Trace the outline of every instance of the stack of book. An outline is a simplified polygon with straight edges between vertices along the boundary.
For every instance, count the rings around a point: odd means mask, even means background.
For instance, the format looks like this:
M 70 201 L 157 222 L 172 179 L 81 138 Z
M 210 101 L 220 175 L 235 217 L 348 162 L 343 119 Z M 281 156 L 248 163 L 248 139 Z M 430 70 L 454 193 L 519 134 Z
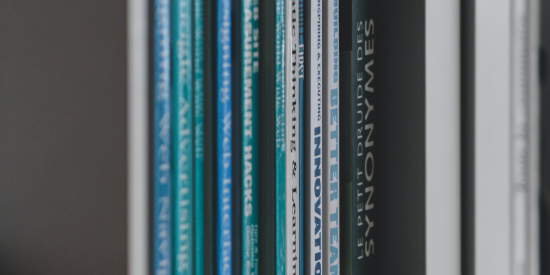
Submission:
M 538 270 L 538 211 L 535 206 L 538 194 L 538 144 L 536 80 L 525 89 L 525 65 L 533 69 L 533 58 L 522 56 L 535 41 L 513 38 L 536 32 L 535 23 L 521 19 L 536 6 L 527 3 L 521 13 L 495 0 L 450 1 L 418 0 L 390 2 L 374 0 L 151 0 L 149 23 L 150 116 L 151 240 L 148 254 L 153 274 L 458 274 L 500 268 L 509 272 L 525 267 L 533 274 Z M 510 73 L 509 82 L 495 82 L 490 73 Z M 499 192 L 487 192 L 486 187 L 503 183 L 507 186 Z M 502 111 L 507 119 L 499 119 L 491 107 Z M 512 260 L 511 266 L 501 267 L 497 261 Z M 509 98 L 522 103 L 511 109 Z M 502 236 L 507 242 L 500 242 L 490 236 Z M 505 96 L 498 97 L 495 91 L 505 91 Z M 483 68 L 501 63 L 492 70 Z M 527 127 L 529 136 L 520 136 Z M 495 24 L 508 27 L 492 29 Z
M 375 84 L 374 47 L 375 31 L 374 6 L 366 1 L 293 1 L 221 0 L 217 1 L 155 0 L 153 4 L 152 29 L 152 91 L 153 237 L 153 269 L 156 274 L 330 274 L 367 272 L 374 253 L 374 158 Z M 351 265 L 341 268 L 341 254 Z M 340 123 L 343 117 L 357 123 Z M 342 26 L 351 31 L 339 32 Z M 340 14 L 347 15 L 345 20 L 340 20 Z M 341 169 L 341 161 L 348 165 Z

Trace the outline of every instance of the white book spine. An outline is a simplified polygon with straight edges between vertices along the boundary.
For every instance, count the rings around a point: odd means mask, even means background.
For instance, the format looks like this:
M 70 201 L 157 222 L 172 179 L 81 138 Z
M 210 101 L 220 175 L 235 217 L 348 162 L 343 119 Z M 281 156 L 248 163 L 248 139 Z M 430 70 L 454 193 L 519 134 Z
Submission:
M 285 32 L 285 62 L 287 65 L 285 81 L 285 125 L 286 129 L 285 142 L 286 149 L 285 160 L 286 186 L 285 190 L 286 234 L 286 275 L 293 275 L 299 274 L 300 268 L 300 247 L 299 243 L 300 237 L 300 156 L 300 140 L 299 136 L 300 122 L 300 87 L 299 80 L 304 75 L 299 73 L 303 71 L 299 56 L 299 0 L 286 1 Z
M 340 274 L 340 254 L 339 237 L 340 231 L 339 226 L 340 222 L 339 203 L 339 176 L 340 172 L 339 161 L 339 69 L 339 14 L 338 9 L 339 1 L 333 1 L 329 0 L 325 2 L 325 15 L 324 19 L 325 35 L 325 64 L 324 103 L 323 117 L 325 127 L 324 134 L 328 147 L 324 155 L 326 162 L 324 161 L 325 168 L 323 180 L 324 180 L 324 199 L 327 203 L 327 212 L 323 215 L 325 220 L 324 222 L 328 225 L 327 230 L 323 237 L 325 254 L 322 256 L 329 257 L 324 261 L 328 264 L 322 267 L 326 269 L 324 270 L 323 274 Z
M 308 34 L 310 43 L 306 50 L 309 51 L 309 80 L 310 94 L 309 101 L 303 104 L 309 104 L 310 115 L 309 120 L 310 128 L 303 131 L 309 131 L 309 149 L 310 155 L 308 159 L 309 163 L 309 189 L 310 205 L 305 206 L 309 208 L 309 221 L 304 221 L 309 223 L 308 241 L 309 245 L 305 253 L 309 252 L 309 270 L 314 274 L 322 274 L 322 226 L 323 222 L 322 217 L 322 188 L 323 184 L 322 179 L 322 142 L 322 111 L 323 107 L 322 92 L 323 82 L 322 57 L 323 51 L 322 23 L 322 1 L 318 0 L 311 0 L 309 11 L 310 28 Z

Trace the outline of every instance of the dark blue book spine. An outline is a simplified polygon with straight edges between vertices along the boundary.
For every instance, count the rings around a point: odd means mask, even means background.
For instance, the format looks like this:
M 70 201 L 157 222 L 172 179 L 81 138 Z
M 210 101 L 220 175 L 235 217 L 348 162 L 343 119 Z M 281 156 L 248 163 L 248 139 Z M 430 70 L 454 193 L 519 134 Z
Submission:
M 231 94 L 231 67 L 232 62 L 231 53 L 231 0 L 217 0 L 217 62 L 217 139 L 218 186 L 217 229 L 217 267 L 219 275 L 230 275 L 232 268 L 232 201 L 231 197 L 232 183 L 232 138 L 231 109 L 232 105 Z
M 154 40 L 154 55 L 153 59 L 154 65 L 153 71 L 154 75 L 154 126 L 154 154 L 153 158 L 154 172 L 154 214 L 153 245 L 154 249 L 153 258 L 154 274 L 168 274 L 172 271 L 171 266 L 171 171 L 170 161 L 171 159 L 170 146 L 170 121 L 170 4 L 169 0 L 154 0 L 154 26 L 153 30 Z

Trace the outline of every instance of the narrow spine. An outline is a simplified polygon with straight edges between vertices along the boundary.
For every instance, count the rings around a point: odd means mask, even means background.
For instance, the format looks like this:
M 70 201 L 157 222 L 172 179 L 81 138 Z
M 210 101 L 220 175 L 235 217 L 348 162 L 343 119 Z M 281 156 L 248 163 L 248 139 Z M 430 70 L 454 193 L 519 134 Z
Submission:
M 324 216 L 327 232 L 322 236 L 325 243 L 323 250 L 327 259 L 324 262 L 328 265 L 324 266 L 324 274 L 340 274 L 340 247 L 339 243 L 340 237 L 340 216 L 339 207 L 340 201 L 339 178 L 340 170 L 339 161 L 340 157 L 339 138 L 339 19 L 338 1 L 333 1 L 329 0 L 324 2 L 326 5 L 323 25 L 325 28 L 325 47 L 323 57 L 324 55 L 326 63 L 323 68 L 325 70 L 325 77 L 323 85 L 324 94 L 323 119 L 324 130 L 323 135 L 326 139 L 324 143 L 328 146 L 322 148 L 326 148 L 323 160 L 323 166 L 326 168 L 323 174 L 324 186 L 324 201 L 328 202 L 326 211 Z
M 172 5 L 172 20 L 173 24 L 172 31 L 172 125 L 173 141 L 172 145 L 173 161 L 173 193 L 172 197 L 173 203 L 173 262 L 174 274 L 181 275 L 189 275 L 193 273 L 193 204 L 193 168 L 192 164 L 193 154 L 193 115 L 192 110 L 193 92 L 192 85 L 193 81 L 192 58 L 192 8 L 190 0 L 173 0 Z
M 154 0 L 154 26 L 153 30 L 154 44 L 153 48 L 154 76 L 153 96 L 154 98 L 153 131 L 154 153 L 153 159 L 154 197 L 153 260 L 153 270 L 155 274 L 168 274 L 172 271 L 171 258 L 172 253 L 171 248 L 171 163 L 170 145 L 171 141 L 170 122 L 171 120 L 170 109 L 170 0 Z
M 285 255 L 287 255 L 286 240 L 291 236 L 292 232 L 287 232 L 285 217 L 286 210 L 285 199 L 285 72 L 285 40 L 286 36 L 285 27 L 285 0 L 276 0 L 275 23 L 275 67 L 276 79 L 275 116 L 276 134 L 275 138 L 276 146 L 276 161 L 275 165 L 276 171 L 275 178 L 276 190 L 276 275 L 285 275 L 286 262 L 292 259 L 287 259 Z
M 376 68 L 374 59 L 375 23 L 374 19 L 375 13 L 375 0 L 363 1 L 357 1 L 353 6 L 351 28 L 351 47 L 352 51 L 351 72 L 352 98 L 351 102 L 352 118 L 352 184 L 352 220 L 358 221 L 352 225 L 352 239 L 357 241 L 353 243 L 352 252 L 352 274 L 361 274 L 374 272 L 374 236 L 376 235 L 374 205 L 376 196 L 374 191 L 375 185 L 374 166 L 375 154 L 374 140 L 377 136 L 374 131 L 376 116 L 374 106 L 376 105 L 374 89 L 375 84 L 374 73 Z
M 194 31 L 193 35 L 194 41 L 193 57 L 194 85 L 193 95 L 194 99 L 194 175 L 195 196 L 194 198 L 195 204 L 195 236 L 194 240 L 195 244 L 195 274 L 204 274 L 203 244 L 204 234 L 204 209 L 203 205 L 204 197 L 204 187 L 203 166 L 204 162 L 203 153 L 203 78 L 203 34 L 203 1 L 194 1 L 194 16 L 193 20 L 194 24 Z
M 258 82 L 259 60 L 259 34 L 258 23 L 259 9 L 257 1 L 247 0 L 242 0 L 241 47 L 242 56 L 241 69 L 241 102 L 242 154 L 242 264 L 242 275 L 258 274 L 258 165 Z
M 302 154 L 301 150 L 302 144 L 302 117 L 301 113 L 303 89 L 303 27 L 300 23 L 304 13 L 299 11 L 303 8 L 303 0 L 286 1 L 285 9 L 288 16 L 285 18 L 286 38 L 285 45 L 286 55 L 284 56 L 288 69 L 286 72 L 284 101 L 285 111 L 285 138 L 285 181 L 286 243 L 286 273 L 294 275 L 301 274 L 302 248 L 301 242 L 302 238 L 302 221 L 303 217 L 302 190 L 301 186 L 302 180 L 302 164 L 301 160 Z
M 216 58 L 217 82 L 217 161 L 218 169 L 217 190 L 218 194 L 217 211 L 217 274 L 224 275 L 230 275 L 232 268 L 232 177 L 232 134 L 231 105 L 232 101 L 231 96 L 231 69 L 232 65 L 231 48 L 231 0 L 217 0 L 217 54 Z
M 305 198 L 304 173 L 304 129 L 304 87 L 305 83 L 304 76 L 305 55 L 304 48 L 305 23 L 304 16 L 305 13 L 304 0 L 298 0 L 298 36 L 296 41 L 298 58 L 297 62 L 298 66 L 298 85 L 299 91 L 298 95 L 299 113 L 300 111 L 299 120 L 299 133 L 298 137 L 300 145 L 298 149 L 299 155 L 299 166 L 301 167 L 299 171 L 299 205 L 300 203 L 299 234 L 299 262 L 300 260 L 299 269 L 299 274 L 304 274 L 304 238 L 304 227 L 305 221 L 304 210 L 305 212 L 304 202 Z
M 305 245 L 306 253 L 305 274 L 323 274 L 322 265 L 323 261 L 322 252 L 323 243 L 322 239 L 323 209 L 323 179 L 322 174 L 324 169 L 322 164 L 323 154 L 322 146 L 323 142 L 323 126 L 322 119 L 323 99 L 322 95 L 323 79 L 323 43 L 322 20 L 323 10 L 322 1 L 309 0 L 306 4 L 305 13 L 306 17 L 305 48 L 305 102 L 306 106 L 304 112 L 305 126 L 306 151 L 305 156 L 307 156 L 305 168 L 305 187 L 306 219 Z

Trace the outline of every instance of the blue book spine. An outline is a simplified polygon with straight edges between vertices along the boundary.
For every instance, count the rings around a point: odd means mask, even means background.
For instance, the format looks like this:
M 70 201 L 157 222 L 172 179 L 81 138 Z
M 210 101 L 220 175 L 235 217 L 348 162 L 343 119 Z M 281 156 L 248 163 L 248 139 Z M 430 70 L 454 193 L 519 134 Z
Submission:
M 204 215 L 203 200 L 204 196 L 203 187 L 204 183 L 203 178 L 203 89 L 203 1 L 194 1 L 194 62 L 193 66 L 194 70 L 194 131 L 194 155 L 195 179 L 194 183 L 195 189 L 195 251 L 195 274 L 204 274 L 203 244 L 204 234 Z
M 285 0 L 276 0 L 275 45 L 276 54 L 275 59 L 276 87 L 275 91 L 276 95 L 275 102 L 276 106 L 275 110 L 276 126 L 276 161 L 275 165 L 276 203 L 276 275 L 285 275 L 286 263 L 286 224 L 285 219 L 286 215 L 285 192 L 286 188 L 285 173 L 285 23 Z
M 173 161 L 173 209 L 173 261 L 174 275 L 188 275 L 193 274 L 193 186 L 193 167 L 192 163 L 193 157 L 193 115 L 192 111 L 193 95 L 192 85 L 193 81 L 192 54 L 192 5 L 191 0 L 172 0 L 172 103 L 172 117 L 173 141 L 172 145 Z
M 258 168 L 258 83 L 259 61 L 259 41 L 258 22 L 259 12 L 258 1 L 246 0 L 242 0 L 241 46 L 242 58 L 241 74 L 242 80 L 241 96 L 242 154 L 242 212 L 242 275 L 258 274 Z
M 153 168 L 154 188 L 154 204 L 153 253 L 153 266 L 155 274 L 168 274 L 172 271 L 171 262 L 171 166 L 171 161 L 170 142 L 171 137 L 170 124 L 171 120 L 170 107 L 170 4 L 169 0 L 154 0 L 154 35 L 153 58 L 154 65 L 153 69 L 154 79 L 154 123 L 153 127 L 154 135 L 153 139 L 154 147 Z
M 232 105 L 231 92 L 231 69 L 232 65 L 231 50 L 231 0 L 217 0 L 217 27 L 217 62 L 217 141 L 217 158 L 218 168 L 217 191 L 218 195 L 217 212 L 217 267 L 219 275 L 230 275 L 232 270 L 232 204 L 231 200 L 232 180 L 232 136 L 231 109 Z

